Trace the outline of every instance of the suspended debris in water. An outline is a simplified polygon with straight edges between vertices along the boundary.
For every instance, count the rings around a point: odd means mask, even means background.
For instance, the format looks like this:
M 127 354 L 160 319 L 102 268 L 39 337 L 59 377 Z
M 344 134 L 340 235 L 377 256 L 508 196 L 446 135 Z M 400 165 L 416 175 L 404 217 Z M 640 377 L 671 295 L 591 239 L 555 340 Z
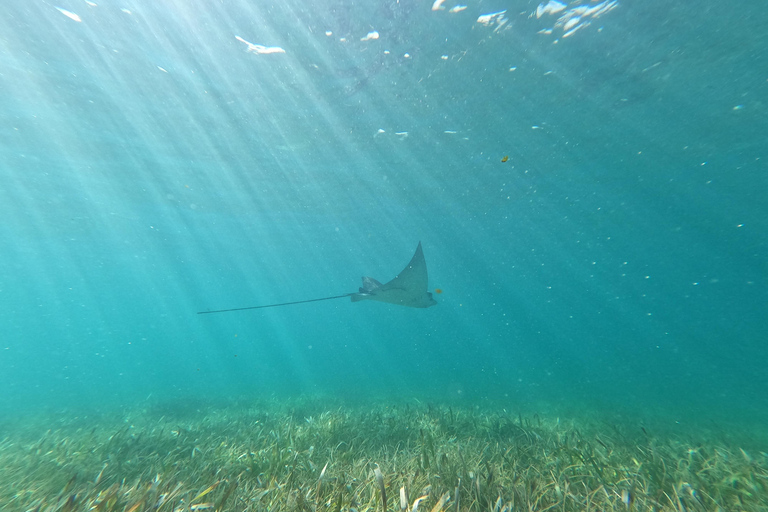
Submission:
M 69 18 L 77 22 L 82 22 L 82 19 L 76 14 L 72 12 L 65 9 L 59 7 L 55 7 L 57 10 Z
M 239 41 L 245 43 L 247 46 L 247 51 L 251 53 L 264 54 L 282 53 L 286 53 L 284 49 L 276 46 L 270 47 L 265 46 L 252 43 L 246 40 L 241 37 L 236 35 L 235 38 Z
M 579 30 L 590 25 L 593 20 L 612 10 L 618 6 L 618 0 L 608 0 L 592 5 L 577 1 L 569 5 L 563 3 L 555 0 L 550 0 L 547 4 L 541 3 L 531 15 L 539 19 L 546 15 L 559 15 L 553 26 L 539 30 L 539 33 L 547 35 L 560 32 L 560 37 L 565 38 L 569 37 Z

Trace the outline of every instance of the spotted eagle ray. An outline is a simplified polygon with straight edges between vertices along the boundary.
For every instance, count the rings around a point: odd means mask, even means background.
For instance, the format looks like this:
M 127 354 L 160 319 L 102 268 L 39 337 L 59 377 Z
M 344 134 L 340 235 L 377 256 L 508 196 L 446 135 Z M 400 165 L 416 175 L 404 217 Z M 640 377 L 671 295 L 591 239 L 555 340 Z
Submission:
M 264 305 L 198 312 L 198 314 L 218 313 L 284 306 L 350 297 L 352 302 L 371 300 L 409 307 L 418 308 L 426 308 L 438 304 L 427 290 L 428 278 L 426 263 L 420 241 L 413 256 L 406 267 L 392 280 L 384 284 L 370 277 L 364 276 L 362 280 L 363 286 L 356 292 L 327 297 Z

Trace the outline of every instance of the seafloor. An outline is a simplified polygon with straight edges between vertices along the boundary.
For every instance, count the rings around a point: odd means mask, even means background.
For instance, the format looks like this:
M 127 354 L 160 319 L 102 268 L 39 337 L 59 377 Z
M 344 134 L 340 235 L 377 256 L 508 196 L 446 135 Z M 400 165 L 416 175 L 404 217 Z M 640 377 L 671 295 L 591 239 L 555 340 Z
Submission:
M 316 399 L 269 400 L 236 405 L 195 407 L 152 404 L 118 413 L 45 415 L 0 424 L 0 510 L 27 511 L 331 511 L 581 511 L 628 510 L 645 511 L 768 511 L 768 454 L 760 451 L 759 442 L 742 444 L 723 429 L 713 428 L 682 432 L 615 418 L 584 417 L 567 419 L 545 415 L 523 415 L 510 410 L 467 406 L 430 405 L 416 401 L 349 406 Z

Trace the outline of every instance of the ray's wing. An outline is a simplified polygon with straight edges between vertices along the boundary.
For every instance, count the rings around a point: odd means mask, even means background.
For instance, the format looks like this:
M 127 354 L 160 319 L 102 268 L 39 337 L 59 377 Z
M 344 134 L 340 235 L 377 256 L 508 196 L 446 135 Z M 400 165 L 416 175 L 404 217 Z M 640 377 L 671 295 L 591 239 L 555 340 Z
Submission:
M 416 295 L 420 295 L 426 292 L 428 284 L 428 277 L 426 263 L 420 241 L 410 263 L 393 279 L 385 284 L 381 285 L 379 289 L 380 293 L 389 290 L 401 290 Z

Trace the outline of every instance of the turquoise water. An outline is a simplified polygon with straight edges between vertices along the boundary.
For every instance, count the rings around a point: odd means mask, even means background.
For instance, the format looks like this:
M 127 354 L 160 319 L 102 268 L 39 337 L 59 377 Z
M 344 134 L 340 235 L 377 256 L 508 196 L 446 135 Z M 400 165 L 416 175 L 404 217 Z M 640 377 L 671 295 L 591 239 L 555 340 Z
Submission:
M 508 404 L 531 411 L 553 408 L 667 417 L 681 423 L 728 419 L 748 425 L 765 421 L 768 409 L 767 178 L 768 142 L 768 13 L 757 4 L 639 2 L 623 0 L 569 36 L 556 20 L 573 28 L 579 2 L 536 18 L 537 2 L 476 2 L 455 13 L 423 1 L 221 2 L 34 2 L 10 0 L 0 22 L 0 412 L 11 417 L 42 411 L 120 407 L 150 400 L 211 402 L 260 396 L 332 396 L 361 400 L 377 397 Z M 293 301 L 355 292 L 364 274 L 387 282 L 406 264 L 421 240 L 438 306 L 423 310 L 346 299 L 217 315 L 196 315 L 198 311 Z M 484 25 L 477 18 L 507 9 Z

